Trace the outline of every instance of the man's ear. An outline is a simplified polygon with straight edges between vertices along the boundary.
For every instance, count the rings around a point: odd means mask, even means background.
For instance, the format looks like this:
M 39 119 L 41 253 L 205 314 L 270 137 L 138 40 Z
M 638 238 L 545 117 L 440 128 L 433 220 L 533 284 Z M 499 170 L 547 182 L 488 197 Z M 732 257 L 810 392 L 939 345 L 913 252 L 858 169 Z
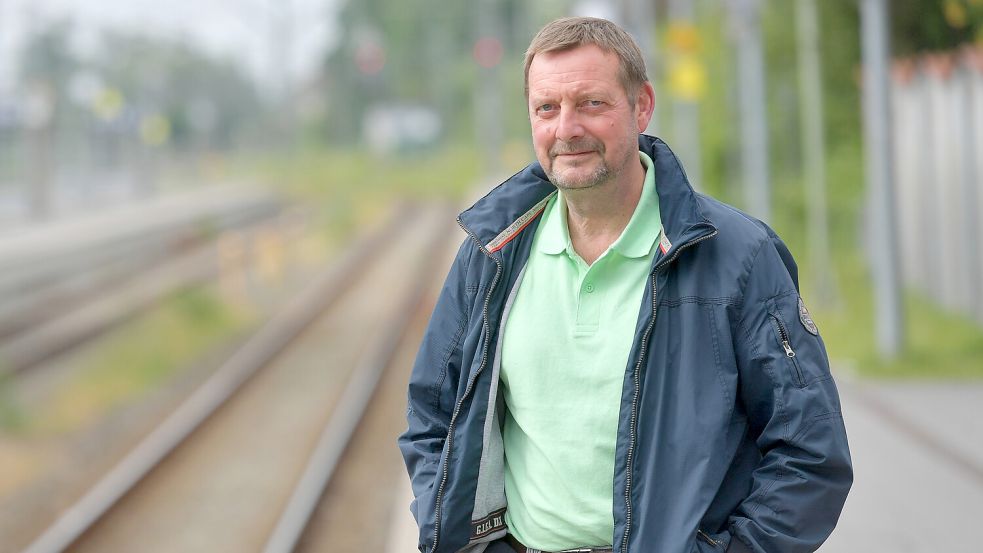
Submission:
M 643 132 L 648 126 L 649 122 L 653 116 L 655 103 L 655 93 L 652 84 L 646 81 L 640 88 L 635 102 L 636 110 L 636 120 L 639 132 Z

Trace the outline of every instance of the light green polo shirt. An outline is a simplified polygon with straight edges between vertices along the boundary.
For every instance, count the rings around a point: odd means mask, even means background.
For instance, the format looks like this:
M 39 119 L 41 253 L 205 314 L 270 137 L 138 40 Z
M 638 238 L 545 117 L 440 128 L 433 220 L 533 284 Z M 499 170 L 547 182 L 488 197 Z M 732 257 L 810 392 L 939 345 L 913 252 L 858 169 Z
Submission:
M 619 238 L 590 266 L 574 250 L 569 237 L 566 205 L 561 192 L 547 204 L 533 242 L 527 266 L 504 328 L 501 379 L 507 411 L 503 428 L 505 451 L 505 487 L 508 504 L 506 521 L 512 534 L 526 546 L 551 552 L 584 546 L 611 545 L 613 537 L 613 488 L 615 448 L 623 381 L 642 298 L 662 228 L 651 158 L 640 151 L 640 158 L 647 169 L 643 190 L 632 217 Z

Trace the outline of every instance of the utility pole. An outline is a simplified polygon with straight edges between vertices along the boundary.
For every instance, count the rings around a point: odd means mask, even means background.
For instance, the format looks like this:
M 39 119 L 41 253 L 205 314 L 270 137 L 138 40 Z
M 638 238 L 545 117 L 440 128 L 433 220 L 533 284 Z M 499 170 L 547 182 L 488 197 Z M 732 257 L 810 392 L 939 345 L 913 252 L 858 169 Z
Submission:
M 282 134 L 282 144 L 293 145 L 295 126 L 295 120 L 292 76 L 293 54 L 293 40 L 294 36 L 293 21 L 294 14 L 292 0 L 270 0 L 266 10 L 269 23 L 270 40 L 269 40 L 271 73 L 277 81 L 273 88 L 273 95 L 278 106 L 279 120 L 276 126 Z
M 819 56 L 818 23 L 816 0 L 797 0 L 796 19 L 798 34 L 799 102 L 802 125 L 801 144 L 804 161 L 807 208 L 807 227 L 811 272 L 816 279 L 815 288 L 817 299 L 824 306 L 834 301 L 835 296 L 831 270 L 826 192 L 825 162 L 826 158 L 823 122 L 823 104 L 822 83 Z
M 37 221 L 45 220 L 51 217 L 55 200 L 54 179 L 55 175 L 54 142 L 54 119 L 57 97 L 53 82 L 54 77 L 49 67 L 42 67 L 41 75 L 33 78 L 28 84 L 29 89 L 24 117 L 26 125 L 23 127 L 29 153 L 29 164 L 25 195 L 31 219 Z M 39 16 L 37 6 L 32 5 L 28 12 L 28 31 L 27 36 L 33 39 L 39 35 L 38 24 Z
M 501 157 L 502 143 L 504 139 L 502 107 L 501 82 L 499 68 L 504 50 L 501 28 L 501 17 L 498 0 L 478 0 L 476 13 L 474 34 L 476 38 L 473 54 L 478 66 L 478 73 L 474 88 L 476 144 L 485 165 L 485 176 L 497 176 L 502 166 Z
M 47 77 L 31 84 L 27 116 L 27 131 L 30 147 L 30 175 L 27 181 L 28 191 L 27 195 L 31 218 L 38 221 L 49 219 L 53 212 L 54 148 L 54 113 L 56 98 L 53 87 Z
M 726 4 L 731 10 L 731 29 L 736 45 L 739 111 L 740 115 L 741 157 L 745 203 L 744 207 L 751 215 L 768 222 L 771 216 L 768 145 L 764 61 L 760 24 L 760 0 L 731 0 Z
M 705 89 L 705 70 L 699 58 L 700 38 L 694 22 L 694 9 L 692 0 L 669 0 L 669 27 L 668 34 L 669 50 L 668 57 L 670 88 L 672 99 L 672 130 L 678 153 L 690 181 L 698 189 L 703 186 L 702 171 L 699 100 Z
M 903 345 L 903 310 L 901 300 L 900 272 L 895 215 L 895 204 L 892 147 L 893 139 L 889 112 L 891 101 L 888 66 L 890 48 L 887 28 L 888 12 L 886 0 L 860 0 L 863 71 L 863 115 L 865 132 L 866 174 L 872 219 L 873 235 L 869 245 L 872 262 L 871 270 L 874 282 L 875 318 L 877 344 L 880 354 L 886 358 L 896 357 Z
M 968 50 L 963 52 L 962 66 L 957 70 L 957 78 L 962 82 L 960 114 L 957 124 L 958 128 L 958 141 L 960 145 L 961 179 L 960 195 L 962 199 L 963 221 L 962 235 L 966 237 L 981 237 L 981 228 L 979 220 L 980 208 L 980 175 L 977 166 L 979 147 L 974 122 L 980 120 L 978 111 L 980 106 L 975 105 L 974 98 L 983 98 L 982 91 L 976 91 L 979 81 Z M 964 306 L 966 310 L 978 322 L 983 323 L 983 295 L 975 290 L 983 280 L 983 268 L 979 246 L 974 246 L 975 238 L 969 238 L 965 243 L 968 247 L 963 249 L 965 273 L 962 289 L 966 291 L 965 298 L 976 298 L 975 305 Z
M 623 14 L 622 19 L 625 23 L 627 29 L 637 42 L 642 53 L 643 58 L 650 81 L 655 86 L 658 81 L 657 59 L 654 54 L 657 42 L 655 30 L 656 26 L 656 16 L 654 0 L 625 0 L 622 7 Z M 657 131 L 657 122 L 656 111 L 653 115 L 645 131 L 647 134 L 654 135 Z
M 447 25 L 438 22 L 427 33 L 426 51 L 428 63 L 427 68 L 427 87 L 429 100 L 438 114 L 443 125 L 453 117 L 453 108 L 455 100 L 451 88 L 447 84 L 445 79 L 447 68 L 451 66 L 451 59 L 456 50 L 452 46 L 453 42 Z

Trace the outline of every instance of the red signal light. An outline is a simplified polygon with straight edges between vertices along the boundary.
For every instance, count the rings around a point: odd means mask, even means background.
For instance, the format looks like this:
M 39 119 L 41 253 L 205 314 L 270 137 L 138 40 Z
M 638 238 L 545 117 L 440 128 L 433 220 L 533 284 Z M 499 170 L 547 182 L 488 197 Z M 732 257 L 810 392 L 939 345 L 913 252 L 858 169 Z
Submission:
M 476 62 L 482 67 L 488 69 L 495 67 L 501 62 L 503 55 L 503 47 L 501 41 L 495 37 L 482 37 L 475 43 L 473 51 L 473 56 Z

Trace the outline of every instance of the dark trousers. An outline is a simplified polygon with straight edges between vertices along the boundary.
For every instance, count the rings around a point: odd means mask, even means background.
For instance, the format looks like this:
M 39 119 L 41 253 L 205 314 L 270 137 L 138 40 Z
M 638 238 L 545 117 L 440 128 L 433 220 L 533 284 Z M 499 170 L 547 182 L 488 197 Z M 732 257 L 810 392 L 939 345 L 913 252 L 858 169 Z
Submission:
M 516 553 L 516 550 L 508 543 L 504 539 L 500 539 L 491 543 L 487 549 L 486 547 L 485 553 Z

